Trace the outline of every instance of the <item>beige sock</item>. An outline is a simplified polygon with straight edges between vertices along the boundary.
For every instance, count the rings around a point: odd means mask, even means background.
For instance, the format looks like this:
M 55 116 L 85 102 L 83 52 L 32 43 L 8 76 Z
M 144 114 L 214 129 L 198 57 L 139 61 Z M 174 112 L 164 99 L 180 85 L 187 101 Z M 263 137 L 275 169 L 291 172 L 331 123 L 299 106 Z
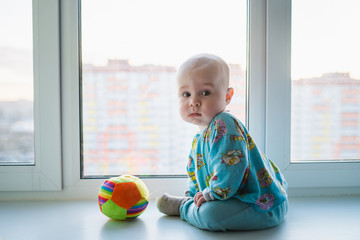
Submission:
M 172 216 L 179 216 L 180 214 L 180 207 L 183 203 L 189 199 L 189 197 L 180 197 L 170 196 L 169 194 L 165 193 L 164 195 L 157 199 L 157 207 L 159 210 L 161 212 L 167 215 Z

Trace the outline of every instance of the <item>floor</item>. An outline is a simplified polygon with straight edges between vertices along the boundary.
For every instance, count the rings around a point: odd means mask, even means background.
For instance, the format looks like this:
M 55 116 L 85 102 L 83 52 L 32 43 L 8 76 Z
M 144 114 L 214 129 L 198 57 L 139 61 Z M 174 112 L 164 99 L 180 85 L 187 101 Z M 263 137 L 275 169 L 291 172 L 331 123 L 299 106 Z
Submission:
M 151 202 L 147 210 L 136 220 L 128 222 L 110 220 L 99 211 L 96 201 L 26 201 L 0 202 L 0 240 L 11 240 L 15 239 L 38 240 L 74 239 L 78 240 L 107 239 L 132 239 L 136 240 L 149 239 L 159 240 L 164 239 L 174 240 L 179 239 L 265 239 L 269 240 L 322 239 L 329 240 L 333 239 L 360 240 L 360 196 L 356 197 L 306 198 L 291 198 L 289 212 L 284 223 L 277 227 L 266 230 L 258 231 L 232 232 L 210 232 L 197 229 L 175 217 L 167 217 L 157 211 L 155 202 Z

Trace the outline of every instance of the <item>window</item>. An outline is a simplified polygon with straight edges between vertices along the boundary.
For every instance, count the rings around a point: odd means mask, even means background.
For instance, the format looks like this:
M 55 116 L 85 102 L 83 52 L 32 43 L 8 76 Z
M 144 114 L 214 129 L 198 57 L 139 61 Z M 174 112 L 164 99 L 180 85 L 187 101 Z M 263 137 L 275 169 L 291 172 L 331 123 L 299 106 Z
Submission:
M 84 113 L 80 109 L 80 69 L 88 64 L 85 57 L 79 58 L 79 29 L 80 10 L 78 1 L 39 0 L 33 2 L 33 16 L 34 96 L 34 128 L 35 166 L 0 166 L 0 190 L 5 191 L 0 193 L 0 199 L 72 199 L 81 197 L 92 199 L 103 181 L 98 175 L 87 175 L 86 179 L 81 178 L 80 114 Z M 281 169 L 289 182 L 290 194 L 325 194 L 359 194 L 360 162 L 320 161 L 290 161 L 291 119 L 291 0 L 278 0 L 276 1 L 248 1 L 248 21 L 247 52 L 248 58 L 246 70 L 248 79 L 247 90 L 247 108 L 246 123 L 257 144 Z M 176 195 L 182 195 L 186 187 L 186 178 L 153 178 L 143 179 L 151 192 L 164 191 Z M 354 112 L 348 111 L 340 115 L 344 141 L 349 142 L 354 141 L 352 126 L 357 116 Z M 357 92 L 352 89 L 344 89 L 340 92 L 347 95 L 340 98 L 342 103 L 356 103 Z M 352 149 L 341 153 L 341 158 L 354 154 Z M 315 95 L 323 94 L 322 90 L 313 90 L 308 94 Z M 93 64 L 95 66 L 107 66 L 107 57 L 104 62 Z M 63 191 L 37 192 L 41 190 L 59 190 L 63 187 Z M 119 56 L 118 60 L 129 60 L 128 56 Z M 60 74 L 61 78 L 61 106 L 60 103 Z M 31 192 L 11 193 L 16 190 Z M 78 59 L 85 61 L 82 67 Z M 118 145 L 114 141 L 110 148 Z M 183 54 L 185 58 L 192 53 Z M 131 60 L 130 64 L 136 64 Z M 89 148 L 95 147 L 89 144 Z
M 175 75 L 177 66 L 190 56 L 205 52 L 217 54 L 229 63 L 231 70 L 231 84 L 235 91 L 235 95 L 229 107 L 230 111 L 245 122 L 246 76 L 246 0 L 227 0 L 226 3 L 217 1 L 185 1 L 171 2 L 162 0 L 144 1 L 120 1 L 108 0 L 100 2 L 93 0 L 82 0 L 81 8 L 82 83 L 81 87 L 82 125 L 82 169 L 84 177 L 122 174 L 126 173 L 138 175 L 184 175 L 186 161 L 193 137 L 197 129 L 181 120 L 178 113 Z
M 34 135 L 33 92 L 33 72 L 32 33 L 32 6 L 31 1 L 26 1 L 16 2 L 8 1 L 1 4 L 0 15 L 0 29 L 2 29 L 2 36 L 0 39 L 0 138 L 0 165 L 12 165 L 17 164 L 28 165 L 34 164 Z
M 59 6 L 58 1 L 51 0 L 47 1 L 23 1 L 14 3 L 10 1 L 1 1 L 0 19 L 1 29 L 5 31 L 0 40 L 0 101 L 7 101 L 0 104 L 1 138 L 0 146 L 6 148 L 0 151 L 0 190 L 11 191 L 34 191 L 57 190 L 62 189 L 61 168 L 60 95 L 60 63 Z
M 316 189 L 312 194 L 324 193 L 337 194 L 344 192 L 358 192 L 358 188 L 360 181 L 360 177 L 358 173 L 360 166 L 358 161 L 329 161 L 311 160 L 291 161 L 291 135 L 297 133 L 295 128 L 291 134 L 291 127 L 292 123 L 291 118 L 292 108 L 291 99 L 297 94 L 292 95 L 291 64 L 296 65 L 296 61 L 292 62 L 292 52 L 293 48 L 291 44 L 292 28 L 291 20 L 292 16 L 292 11 L 296 11 L 297 1 L 292 7 L 291 0 L 282 0 L 278 1 L 268 1 L 266 5 L 266 29 L 267 33 L 266 38 L 266 126 L 265 134 L 266 148 L 267 155 L 274 161 L 276 161 L 284 173 L 292 189 L 296 192 L 302 194 L 306 192 L 312 192 L 309 188 Z M 327 8 L 328 2 L 324 2 L 316 1 L 316 5 L 312 0 L 311 5 L 311 9 Z M 329 91 L 329 88 L 308 90 L 307 94 L 320 96 L 316 99 L 321 99 L 321 91 Z M 317 40 L 316 33 L 307 34 L 310 36 L 315 35 L 311 40 L 314 44 Z M 353 117 L 352 113 L 344 116 L 347 119 Z M 347 127 L 346 134 L 354 134 Z M 327 109 L 322 106 L 317 105 L 318 109 Z M 343 154 L 345 155 L 354 154 L 350 151 Z M 316 19 L 312 19 L 312 24 L 316 24 Z M 304 121 L 299 119 L 293 119 L 293 121 Z M 295 77 L 295 66 L 292 73 Z M 301 69 L 305 74 L 306 69 Z M 307 36 L 303 36 L 305 41 Z M 308 56 L 310 61 L 312 56 Z M 320 62 L 315 64 L 320 66 Z M 319 49 L 324 46 L 320 45 Z M 320 27 L 317 31 L 321 31 Z M 294 101 L 294 105 L 298 104 Z M 306 102 L 306 99 L 301 99 Z
M 291 158 L 293 162 L 304 161 L 347 161 L 360 159 L 360 71 L 359 66 L 360 48 L 359 44 L 360 36 L 357 26 L 360 21 L 359 9 L 360 4 L 357 0 L 334 1 L 320 0 L 316 1 L 292 0 L 292 7 L 292 112 Z

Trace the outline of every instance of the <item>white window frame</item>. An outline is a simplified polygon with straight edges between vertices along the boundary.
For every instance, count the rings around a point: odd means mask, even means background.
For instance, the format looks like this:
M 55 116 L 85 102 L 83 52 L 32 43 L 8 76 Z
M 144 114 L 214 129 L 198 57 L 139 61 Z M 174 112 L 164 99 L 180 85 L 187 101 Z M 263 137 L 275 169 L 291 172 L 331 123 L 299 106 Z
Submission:
M 81 49 L 80 41 L 81 43 L 79 23 L 80 6 L 79 1 L 64 0 L 61 3 L 62 20 L 61 25 L 61 39 L 62 59 L 61 63 L 62 69 L 62 124 L 64 171 L 64 181 L 65 195 L 70 196 L 80 191 L 83 197 L 92 198 L 104 181 L 104 179 L 81 179 L 80 148 L 80 136 L 81 132 L 80 125 L 80 111 L 81 57 L 79 54 Z M 186 186 L 186 178 L 152 178 L 143 180 L 154 197 L 161 192 L 168 192 L 174 194 L 180 195 L 184 193 Z
M 302 164 L 290 162 L 290 92 L 291 84 L 290 80 L 291 0 L 248 0 L 248 59 L 247 64 L 248 90 L 248 106 L 247 121 L 249 130 L 258 145 L 273 161 L 277 163 L 285 175 L 289 183 L 290 194 L 309 194 L 313 195 L 330 194 L 343 194 L 360 193 L 360 165 L 356 163 L 312 163 Z M 79 18 L 80 10 L 78 1 L 68 0 L 60 1 L 61 23 L 57 22 L 59 18 L 54 16 L 60 12 L 56 7 L 44 6 L 49 15 L 46 21 L 50 21 L 55 25 L 44 35 L 38 35 L 45 41 L 48 37 L 53 42 L 53 46 L 49 43 L 37 46 L 39 53 L 35 56 L 47 56 L 50 62 L 39 62 L 39 72 L 45 71 L 44 78 L 40 73 L 39 87 L 34 86 L 39 95 L 45 94 L 40 89 L 53 90 L 47 92 L 44 98 L 39 98 L 38 106 L 37 135 L 41 133 L 44 140 L 36 144 L 39 149 L 44 151 L 48 142 L 55 141 L 47 152 L 49 158 L 41 157 L 36 163 L 40 163 L 41 169 L 48 176 L 52 171 L 56 171 L 56 189 L 60 189 L 63 182 L 63 190 L 59 192 L 35 192 L 28 194 L 0 194 L 0 199 L 29 198 L 74 199 L 84 198 L 95 199 L 99 188 L 105 179 L 81 179 L 80 170 L 80 85 L 81 61 L 79 40 Z M 183 194 L 186 187 L 186 178 L 155 178 L 151 179 L 143 179 L 153 197 L 163 192 L 179 195 Z M 24 183 L 23 179 L 12 184 L 17 190 L 53 190 L 54 188 L 45 189 L 43 184 L 35 181 L 41 177 L 34 177 L 33 173 L 39 171 L 35 167 L 19 171 L 15 177 L 12 169 L 0 168 L 0 180 L 18 179 L 28 174 L 32 176 L 31 188 L 23 189 L 18 187 Z M 59 89 L 59 66 L 61 66 L 61 135 L 60 128 Z M 61 26 L 60 33 L 61 64 L 59 64 L 58 48 L 59 26 Z M 45 2 L 58 6 L 57 1 L 39 0 L 40 9 Z M 43 119 L 45 114 L 40 114 L 51 110 L 53 116 L 51 120 Z M 39 50 L 46 46 L 50 48 L 47 54 Z M 50 123 L 56 129 L 49 129 L 43 121 Z M 46 85 L 42 80 L 51 79 L 52 85 Z M 61 151 L 63 172 L 61 176 Z M 50 70 L 45 70 L 40 66 L 46 66 Z M 51 130 L 46 139 L 46 132 Z
M 341 193 L 359 193 L 360 181 L 360 162 L 334 162 L 304 163 L 292 163 L 290 160 L 291 117 L 291 74 L 290 70 L 291 56 L 291 0 L 270 0 L 266 2 L 266 14 L 267 18 L 266 27 L 266 97 L 266 153 L 279 164 L 289 183 L 290 189 L 309 188 L 318 188 L 327 193 L 333 193 L 341 191 Z
M 60 59 L 59 4 L 57 0 L 33 0 L 33 49 L 34 89 L 34 134 L 35 164 L 31 166 L 0 166 L 0 191 L 39 191 L 62 190 L 61 145 L 60 99 Z

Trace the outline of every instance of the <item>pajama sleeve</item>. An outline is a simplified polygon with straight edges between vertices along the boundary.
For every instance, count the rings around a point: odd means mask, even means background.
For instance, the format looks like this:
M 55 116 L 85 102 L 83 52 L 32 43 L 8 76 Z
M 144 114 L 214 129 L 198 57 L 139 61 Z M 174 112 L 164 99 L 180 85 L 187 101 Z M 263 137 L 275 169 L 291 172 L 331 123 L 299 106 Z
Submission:
M 188 190 L 185 191 L 185 196 L 188 197 L 194 197 L 197 191 L 195 186 L 190 180 L 189 178 L 188 183 Z
M 188 182 L 187 181 L 188 188 L 189 189 L 185 191 L 185 195 L 188 197 L 194 197 L 196 193 L 197 191 L 198 193 L 198 186 L 195 175 L 195 164 L 192 157 L 191 158 L 191 153 L 189 156 L 189 160 L 187 168 Z
M 224 132 L 218 131 L 214 131 L 213 140 L 209 144 L 208 162 L 211 164 L 213 172 L 212 176 L 209 181 L 209 186 L 203 190 L 203 195 L 206 201 L 217 200 L 225 200 L 230 198 L 236 194 L 240 190 L 242 182 L 244 182 L 246 178 L 246 174 L 249 167 L 248 150 L 246 140 L 243 135 L 233 131 L 226 134 L 221 134 Z

